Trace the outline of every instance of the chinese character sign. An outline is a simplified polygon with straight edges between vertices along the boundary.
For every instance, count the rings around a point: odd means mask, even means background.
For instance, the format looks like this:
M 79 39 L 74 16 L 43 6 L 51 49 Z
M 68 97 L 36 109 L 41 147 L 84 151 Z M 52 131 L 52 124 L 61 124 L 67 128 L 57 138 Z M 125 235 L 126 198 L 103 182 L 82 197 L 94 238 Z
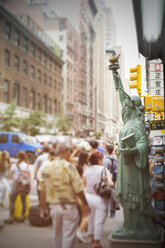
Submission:
M 160 60 L 151 60 L 149 66 L 149 91 L 150 95 L 157 96 L 164 96 L 164 92 L 163 75 L 163 65 Z

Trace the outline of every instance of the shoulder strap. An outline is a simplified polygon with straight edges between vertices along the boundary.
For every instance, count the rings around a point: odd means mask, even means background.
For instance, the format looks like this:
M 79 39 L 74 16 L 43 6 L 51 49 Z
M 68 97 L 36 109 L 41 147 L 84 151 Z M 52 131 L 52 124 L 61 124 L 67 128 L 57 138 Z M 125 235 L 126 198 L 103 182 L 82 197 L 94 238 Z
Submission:
M 21 170 L 19 166 L 19 163 L 17 161 L 16 165 L 20 172 L 20 170 Z
M 114 158 L 109 156 L 108 156 L 108 157 L 112 162 L 113 164 Z
M 104 181 L 103 175 L 104 173 L 105 177 L 107 177 L 107 173 L 106 168 L 103 168 L 101 174 L 101 181 Z
M 112 165 L 108 164 L 108 168 L 107 168 L 112 174 L 113 167 L 113 163 L 114 159 L 109 156 L 106 157 L 111 161 L 112 164 L 110 164 Z

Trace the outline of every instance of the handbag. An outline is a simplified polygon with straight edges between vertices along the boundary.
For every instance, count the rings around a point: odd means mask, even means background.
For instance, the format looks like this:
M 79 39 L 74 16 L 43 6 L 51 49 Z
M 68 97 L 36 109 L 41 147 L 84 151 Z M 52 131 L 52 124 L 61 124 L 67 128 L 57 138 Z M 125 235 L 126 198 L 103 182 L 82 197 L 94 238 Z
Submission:
M 107 177 L 107 173 L 105 168 L 104 167 L 101 173 L 101 177 L 100 182 L 94 185 L 94 191 L 100 196 L 106 199 L 110 199 L 111 197 L 111 188 L 108 184 L 105 179 Z
M 30 193 L 31 187 L 30 177 L 28 169 L 28 165 L 25 171 L 24 169 L 24 171 L 20 169 L 19 165 L 18 163 L 17 167 L 19 170 L 19 174 L 18 179 L 14 181 L 14 192 L 19 193 L 21 195 L 26 195 Z

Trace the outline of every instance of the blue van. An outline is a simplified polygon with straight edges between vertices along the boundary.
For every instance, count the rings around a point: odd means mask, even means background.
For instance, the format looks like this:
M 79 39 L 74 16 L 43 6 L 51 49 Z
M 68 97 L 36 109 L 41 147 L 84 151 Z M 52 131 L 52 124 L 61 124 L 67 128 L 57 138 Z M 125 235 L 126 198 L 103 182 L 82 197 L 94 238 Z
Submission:
M 11 157 L 17 157 L 18 152 L 20 151 L 24 151 L 27 153 L 28 163 L 34 163 L 35 160 L 37 155 L 42 149 L 42 145 L 35 143 L 34 139 L 33 139 L 29 136 L 23 133 L 5 132 L 0 132 L 0 151 L 4 151 L 4 150 L 8 151 Z

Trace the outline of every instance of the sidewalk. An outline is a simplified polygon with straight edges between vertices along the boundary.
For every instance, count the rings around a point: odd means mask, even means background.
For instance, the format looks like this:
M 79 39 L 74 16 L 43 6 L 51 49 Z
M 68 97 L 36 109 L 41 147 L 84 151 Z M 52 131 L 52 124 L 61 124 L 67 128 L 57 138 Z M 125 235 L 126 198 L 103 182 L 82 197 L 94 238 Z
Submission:
M 31 226 L 27 220 L 25 223 L 15 223 L 11 225 L 5 225 L 5 227 L 1 230 L 0 231 L 0 247 L 3 248 L 52 248 L 52 226 L 44 227 L 37 227 Z M 112 218 L 107 218 L 104 228 L 102 243 L 104 247 L 105 248 L 110 248 L 108 238 L 113 228 L 117 225 L 121 224 L 123 221 L 123 217 L 122 210 L 116 212 L 116 216 Z M 8 218 L 9 213 L 8 209 L 0 208 L 0 220 L 4 220 L 4 219 Z M 93 248 L 93 244 L 86 244 L 80 243 L 77 239 L 76 244 L 76 248 L 82 248 L 86 247 L 89 248 Z

